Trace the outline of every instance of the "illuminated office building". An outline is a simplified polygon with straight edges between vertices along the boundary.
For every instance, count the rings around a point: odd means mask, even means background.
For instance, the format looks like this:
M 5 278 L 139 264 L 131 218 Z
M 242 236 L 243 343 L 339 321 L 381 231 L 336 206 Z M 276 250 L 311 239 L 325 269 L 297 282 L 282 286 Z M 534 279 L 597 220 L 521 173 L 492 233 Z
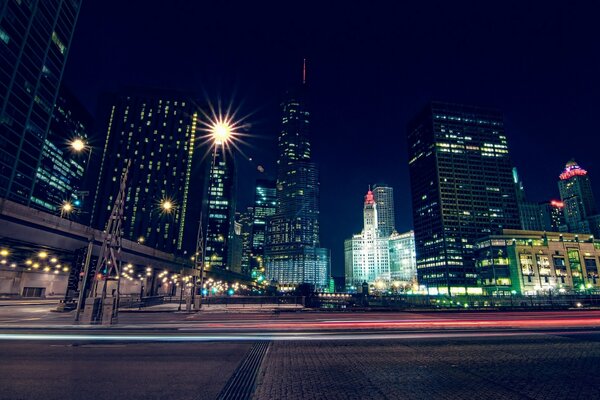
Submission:
M 599 269 L 600 259 L 600 241 L 589 237 L 570 233 L 524 231 L 520 230 L 505 230 L 501 232 L 478 240 L 476 244 L 475 258 L 480 284 L 486 294 L 512 294 L 535 295 L 543 294 L 547 295 L 578 292 L 595 291 L 600 289 Z
M 394 201 L 393 188 L 383 184 L 375 184 L 372 190 L 377 207 L 378 221 L 378 229 L 380 230 L 380 234 L 384 237 L 389 237 L 395 229 L 395 218 Z
M 569 232 L 578 233 L 590 233 L 600 237 L 600 229 L 597 205 L 593 193 L 590 179 L 587 171 L 579 166 L 576 162 L 572 160 L 566 164 L 564 171 L 560 174 L 558 183 L 561 199 L 564 205 L 564 215 L 567 228 Z
M 413 230 L 405 233 L 400 234 L 396 232 L 392 233 L 388 240 L 389 248 L 389 262 L 392 287 L 398 284 L 404 287 L 414 284 L 417 280 L 416 257 L 414 235 Z
M 119 189 L 119 184 L 127 163 L 131 162 L 128 175 L 123 227 L 123 234 L 127 238 L 166 252 L 176 252 L 182 250 L 190 190 L 201 191 L 196 187 L 198 179 L 191 179 L 192 161 L 198 116 L 197 111 L 188 97 L 177 93 L 154 91 L 134 91 L 134 92 L 115 95 L 108 98 L 106 123 L 107 129 L 93 209 L 93 225 L 101 230 L 105 227 Z M 198 220 L 192 217 L 190 223 L 197 227 Z
M 566 224 L 564 214 L 564 202 L 556 200 L 550 200 L 552 201 L 540 203 L 539 206 L 543 229 L 542 230 L 546 231 L 557 232 L 565 229 Z
M 62 143 L 52 143 L 56 148 L 45 144 L 54 110 L 62 76 L 79 12 L 81 1 L 50 1 L 33 0 L 29 1 L 0 1 L 0 196 L 30 206 L 36 206 L 47 210 L 55 206 L 54 200 L 40 195 L 42 190 L 36 188 L 38 177 L 46 177 L 39 171 L 41 160 L 51 158 L 63 150 Z
M 79 219 L 82 210 L 89 198 L 84 195 L 88 193 L 83 191 L 84 175 L 86 173 L 91 149 L 88 145 L 78 153 L 69 144 L 75 139 L 79 139 L 87 144 L 92 120 L 91 116 L 73 95 L 63 87 L 61 87 L 56 102 L 47 137 L 44 141 L 41 158 L 36 173 L 36 181 L 31 198 L 31 205 L 53 213 L 59 213 L 62 205 L 68 202 L 73 206 L 73 211 L 68 218 Z
M 477 239 L 507 229 L 520 229 L 519 213 L 507 141 L 504 131 L 503 117 L 499 111 L 476 107 L 436 102 L 431 102 L 411 121 L 408 128 L 409 166 L 411 185 L 417 266 L 419 283 L 434 292 L 455 293 L 478 293 L 477 278 L 473 256 L 473 246 Z
M 277 206 L 275 214 L 268 218 L 265 246 L 266 279 L 277 281 L 281 285 L 292 287 L 305 282 L 321 290 L 328 286 L 330 271 L 330 250 L 320 247 L 319 238 L 319 174 L 317 165 L 311 160 L 311 148 L 309 139 L 310 123 L 310 114 L 307 107 L 306 94 L 306 82 L 304 78 L 302 85 L 294 90 L 288 91 L 281 105 L 282 113 L 281 132 L 278 139 L 278 165 L 276 198 Z
M 261 179 L 256 181 L 252 228 L 252 246 L 251 251 L 253 259 L 252 262 L 255 268 L 258 264 L 257 259 L 264 256 L 265 238 L 265 234 L 267 223 L 267 219 L 275 214 L 277 203 L 276 182 L 271 180 Z
M 229 247 L 234 245 L 235 225 L 235 188 L 236 170 L 234 158 L 230 150 L 223 145 L 215 144 L 216 148 L 211 166 L 208 170 L 208 186 L 204 212 L 206 229 L 205 248 L 205 263 L 212 268 L 231 269 L 234 261 L 228 256 L 231 252 Z
M 388 237 L 381 235 L 378 222 L 378 209 L 373 193 L 370 189 L 365 196 L 363 210 L 363 228 L 362 232 L 345 241 L 345 258 L 346 284 L 348 288 L 356 288 L 361 286 L 365 282 L 371 286 L 376 290 L 382 290 L 390 286 L 390 274 Z

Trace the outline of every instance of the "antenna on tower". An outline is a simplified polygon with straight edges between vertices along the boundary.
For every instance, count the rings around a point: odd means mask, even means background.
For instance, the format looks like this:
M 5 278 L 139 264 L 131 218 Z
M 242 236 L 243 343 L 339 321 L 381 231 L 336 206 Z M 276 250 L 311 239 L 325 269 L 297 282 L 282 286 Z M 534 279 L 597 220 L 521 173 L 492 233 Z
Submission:
M 303 61 L 303 66 L 302 81 L 303 85 L 306 84 L 306 58 L 304 58 Z

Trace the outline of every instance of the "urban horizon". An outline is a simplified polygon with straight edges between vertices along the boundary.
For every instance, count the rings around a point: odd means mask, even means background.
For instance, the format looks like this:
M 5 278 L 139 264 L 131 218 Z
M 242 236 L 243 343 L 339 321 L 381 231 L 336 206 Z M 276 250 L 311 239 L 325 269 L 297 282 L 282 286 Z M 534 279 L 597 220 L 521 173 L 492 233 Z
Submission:
M 600 55 L 592 50 L 599 33 L 597 5 L 535 2 L 386 2 L 374 5 L 343 2 L 274 3 L 162 1 L 0 0 L 0 354 L 0 399 L 143 399 L 152 398 L 242 400 L 292 399 L 500 398 L 565 399 L 598 397 L 600 344 L 600 136 L 596 135 Z M 588 372 L 584 381 L 571 379 L 576 371 Z

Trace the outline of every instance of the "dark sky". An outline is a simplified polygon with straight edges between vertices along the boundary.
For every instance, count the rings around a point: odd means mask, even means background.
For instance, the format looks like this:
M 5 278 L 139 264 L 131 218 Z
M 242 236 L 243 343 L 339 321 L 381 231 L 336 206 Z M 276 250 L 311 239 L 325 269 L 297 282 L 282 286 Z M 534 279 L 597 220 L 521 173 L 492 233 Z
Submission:
M 395 188 L 398 231 L 406 231 L 412 227 L 406 146 L 406 122 L 431 98 L 503 109 L 512 161 L 519 169 L 531 201 L 558 197 L 557 177 L 566 161 L 573 157 L 590 173 L 600 197 L 600 142 L 598 129 L 600 74 L 598 2 L 534 1 L 451 1 L 327 2 L 285 1 L 271 2 L 111 0 L 85 0 L 81 12 L 64 77 L 65 82 L 93 113 L 99 93 L 126 85 L 172 88 L 233 100 L 243 113 L 252 113 L 250 130 L 255 136 L 243 150 L 274 174 L 274 151 L 279 128 L 279 101 L 285 88 L 300 79 L 302 57 L 308 58 L 308 78 L 312 100 L 313 149 L 321 170 L 321 244 L 332 249 L 333 274 L 338 275 L 343 272 L 343 240 L 362 229 L 362 198 L 369 183 L 385 181 Z M 239 184 L 241 205 L 251 203 L 256 164 L 243 160 L 239 165 L 241 180 Z M 105 121 L 96 122 L 105 130 Z

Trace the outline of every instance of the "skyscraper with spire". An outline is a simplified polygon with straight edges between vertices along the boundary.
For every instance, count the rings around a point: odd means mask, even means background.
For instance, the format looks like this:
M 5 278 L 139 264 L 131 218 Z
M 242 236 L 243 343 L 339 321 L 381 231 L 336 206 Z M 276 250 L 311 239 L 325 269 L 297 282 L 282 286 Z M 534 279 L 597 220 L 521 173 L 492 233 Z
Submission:
M 277 180 L 277 205 L 275 214 L 268 219 L 265 246 L 266 277 L 284 286 L 295 286 L 302 283 L 309 283 L 318 288 L 325 288 L 328 283 L 330 271 L 330 251 L 320 247 L 319 236 L 319 167 L 312 161 L 310 139 L 310 115 L 307 104 L 306 61 L 303 64 L 302 84 L 286 92 L 284 99 L 281 104 L 282 117 L 281 130 L 278 141 Z

